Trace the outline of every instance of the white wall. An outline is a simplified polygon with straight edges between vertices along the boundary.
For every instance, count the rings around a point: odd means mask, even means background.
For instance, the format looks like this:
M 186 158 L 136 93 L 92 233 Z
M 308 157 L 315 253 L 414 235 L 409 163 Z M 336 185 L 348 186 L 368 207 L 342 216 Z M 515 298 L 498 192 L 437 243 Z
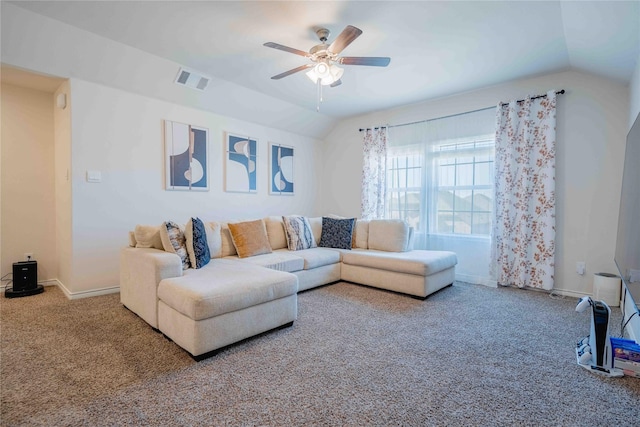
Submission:
M 316 196 L 321 193 L 321 171 L 322 160 L 321 141 L 279 130 L 202 111 L 76 79 L 71 79 L 72 139 L 71 167 L 72 191 L 72 275 L 63 285 L 72 296 L 87 291 L 119 286 L 118 265 L 119 249 L 127 243 L 128 233 L 137 224 L 159 224 L 167 219 L 185 224 L 190 216 L 197 216 L 205 220 L 235 220 L 260 218 L 268 215 L 287 214 L 318 215 L 322 210 Z M 164 149 L 162 133 L 163 119 L 201 126 L 209 129 L 210 192 L 164 191 Z M 223 134 L 225 130 L 258 139 L 258 194 L 226 193 L 223 188 Z M 268 196 L 268 141 L 295 147 L 295 196 Z M 102 183 L 88 183 L 85 177 L 88 169 L 102 172 Z
M 629 92 L 623 85 L 595 76 L 578 72 L 569 71 L 503 84 L 449 97 L 347 119 L 341 122 L 326 138 L 323 204 L 333 213 L 349 216 L 360 216 L 360 184 L 362 164 L 362 143 L 359 128 L 391 124 L 398 124 L 441 117 L 479 109 L 512 99 L 520 99 L 528 94 L 540 94 L 552 89 L 565 89 L 567 93 L 558 97 L 557 120 L 557 171 L 556 175 L 557 213 L 556 290 L 573 295 L 590 294 L 592 290 L 593 274 L 597 272 L 615 272 L 614 254 L 623 157 L 629 109 Z M 482 282 L 488 281 L 488 249 L 460 245 L 458 272 Z M 583 277 L 575 273 L 575 264 L 579 261 L 586 261 L 587 272 Z
M 634 123 L 636 118 L 640 112 L 640 53 L 636 61 L 636 65 L 629 87 L 630 106 L 629 107 L 629 120 L 628 129 L 630 130 Z
M 2 235 L 1 244 L 2 248 L 1 275 L 12 272 L 12 263 L 24 260 L 24 253 L 33 253 L 38 265 L 38 282 L 54 279 L 58 276 L 57 262 L 55 220 L 55 196 L 53 180 L 54 169 L 53 106 L 53 97 L 50 93 L 2 83 L 1 111 L 2 143 L 2 167 L 1 188 L 2 208 L 1 223 Z

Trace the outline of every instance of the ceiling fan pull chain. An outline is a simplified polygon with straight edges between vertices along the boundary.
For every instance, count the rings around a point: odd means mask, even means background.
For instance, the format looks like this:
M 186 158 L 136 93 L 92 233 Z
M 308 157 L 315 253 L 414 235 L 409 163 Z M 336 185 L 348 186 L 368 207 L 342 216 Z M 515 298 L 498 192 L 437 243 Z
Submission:
M 318 113 L 320 109 L 320 104 L 322 101 L 322 88 L 321 81 L 319 78 L 317 81 L 317 107 L 316 109 Z

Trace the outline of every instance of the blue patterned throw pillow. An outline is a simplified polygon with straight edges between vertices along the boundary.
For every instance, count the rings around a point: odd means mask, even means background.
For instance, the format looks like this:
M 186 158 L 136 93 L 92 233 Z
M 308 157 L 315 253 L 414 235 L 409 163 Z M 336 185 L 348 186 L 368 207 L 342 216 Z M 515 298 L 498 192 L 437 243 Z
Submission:
M 187 224 L 187 233 L 185 233 L 187 238 L 187 247 L 189 254 L 192 267 L 198 269 L 208 264 L 211 258 L 207 240 L 206 232 L 204 224 L 199 218 L 191 218 Z
M 319 247 L 325 247 L 343 249 L 351 249 L 352 245 L 352 235 L 355 222 L 355 218 L 347 219 L 338 219 L 326 217 L 322 217 L 322 232 Z

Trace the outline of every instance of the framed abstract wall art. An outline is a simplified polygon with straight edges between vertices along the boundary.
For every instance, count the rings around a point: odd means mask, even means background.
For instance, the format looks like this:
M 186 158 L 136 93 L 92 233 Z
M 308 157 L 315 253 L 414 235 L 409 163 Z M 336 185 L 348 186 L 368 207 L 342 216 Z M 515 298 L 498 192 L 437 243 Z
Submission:
M 269 147 L 270 159 L 269 163 L 270 167 L 269 174 L 269 193 L 273 195 L 294 195 L 294 148 L 270 142 Z
M 164 125 L 165 159 L 165 190 L 209 191 L 208 138 L 208 129 L 188 124 L 165 120 Z
M 236 192 L 257 193 L 257 140 L 244 136 L 235 135 L 227 132 L 225 135 L 225 191 L 230 192 Z

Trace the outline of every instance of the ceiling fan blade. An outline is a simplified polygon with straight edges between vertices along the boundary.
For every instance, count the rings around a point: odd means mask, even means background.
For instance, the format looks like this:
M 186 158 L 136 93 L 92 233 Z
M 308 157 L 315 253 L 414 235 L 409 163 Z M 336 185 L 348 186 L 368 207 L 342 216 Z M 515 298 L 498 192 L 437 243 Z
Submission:
M 390 57 L 343 57 L 339 59 L 340 64 L 351 65 L 356 65 L 375 66 L 386 67 L 390 62 Z
M 354 26 L 348 25 L 331 44 L 328 49 L 332 54 L 338 54 L 358 37 L 362 34 L 362 30 Z
M 342 83 L 341 79 L 339 79 L 337 80 L 329 86 L 331 87 L 335 87 L 341 85 Z
M 277 80 L 306 69 L 309 68 L 313 67 L 313 64 L 306 64 L 287 71 L 277 75 L 276 75 L 270 78 L 276 80 Z
M 272 42 L 266 42 L 268 43 L 264 43 L 264 46 L 296 54 L 302 56 L 306 57 L 310 57 L 310 54 L 306 52 L 296 49 Z

